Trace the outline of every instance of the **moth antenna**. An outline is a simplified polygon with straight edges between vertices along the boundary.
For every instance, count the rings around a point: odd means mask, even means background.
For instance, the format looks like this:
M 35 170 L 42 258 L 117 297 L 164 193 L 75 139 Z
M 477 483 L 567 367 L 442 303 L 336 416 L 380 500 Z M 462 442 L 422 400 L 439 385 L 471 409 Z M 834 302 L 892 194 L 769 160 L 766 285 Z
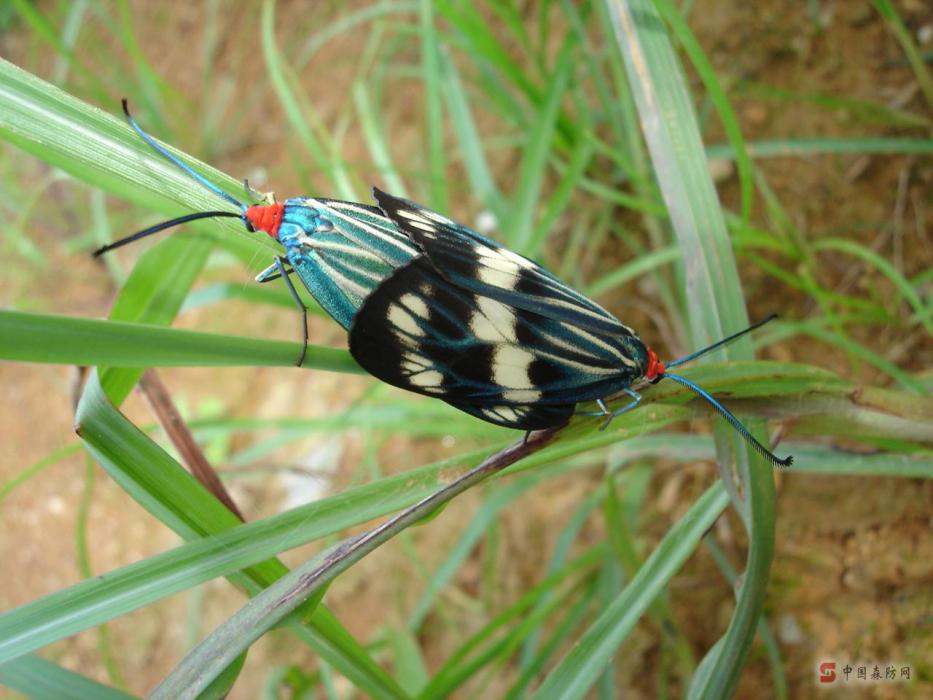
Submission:
M 777 466 L 786 467 L 793 463 L 793 457 L 789 456 L 783 459 L 778 457 L 754 437 L 736 416 L 707 392 L 696 384 L 681 376 L 665 372 L 664 377 L 671 379 L 687 387 L 709 403 L 723 418 L 727 420 L 738 433 L 754 448 L 763 456 Z
M 145 131 L 141 127 L 131 115 L 128 106 L 128 102 L 125 97 L 122 101 L 123 110 L 127 120 L 130 125 L 144 141 L 158 153 L 207 189 L 243 211 L 248 207 L 198 173 L 170 152 Z
M 666 367 L 674 367 L 682 365 L 724 346 L 732 342 L 753 331 L 767 323 L 777 318 L 779 314 L 773 313 L 767 317 L 751 325 L 745 329 L 729 336 L 695 352 L 687 356 L 671 362 L 666 363 Z
M 160 231 L 195 220 L 207 218 L 225 217 L 242 219 L 241 215 L 233 212 L 219 211 L 209 211 L 207 212 L 199 212 L 186 215 L 160 223 L 142 230 L 104 246 L 94 251 L 91 255 L 96 258 L 110 251 Z

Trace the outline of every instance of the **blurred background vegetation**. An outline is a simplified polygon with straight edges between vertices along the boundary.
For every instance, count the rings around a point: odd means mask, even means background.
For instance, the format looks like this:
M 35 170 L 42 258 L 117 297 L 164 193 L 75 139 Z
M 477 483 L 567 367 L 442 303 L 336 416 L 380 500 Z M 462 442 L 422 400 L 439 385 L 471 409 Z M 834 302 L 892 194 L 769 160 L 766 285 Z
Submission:
M 752 341 L 761 361 L 697 366 L 690 375 L 746 417 L 766 417 L 779 454 L 795 454 L 794 468 L 776 475 L 709 431 L 710 415 L 675 386 L 646 390 L 645 405 L 600 434 L 593 419 L 577 419 L 554 444 L 399 536 L 338 578 L 315 613 L 256 642 L 239 673 L 233 697 L 525 697 L 667 697 L 687 694 L 799 698 L 815 691 L 818 662 L 829 660 L 910 666 L 912 684 L 865 686 L 866 697 L 921 697 L 930 682 L 930 480 L 933 245 L 929 233 L 933 18 L 923 2 L 546 2 L 178 2 L 13 0 L 0 6 L 0 206 L 3 210 L 0 349 L 4 407 L 0 414 L 0 556 L 7 572 L 0 596 L 0 682 L 19 692 L 97 682 L 84 696 L 147 692 L 191 649 L 255 593 L 289 567 L 421 497 L 517 438 L 443 405 L 396 391 L 346 371 L 345 332 L 312 307 L 312 347 L 310 371 L 291 368 L 298 322 L 284 287 L 250 282 L 276 252 L 274 243 L 227 221 L 203 222 L 93 262 L 92 249 L 167 217 L 217 207 L 216 199 L 155 158 L 118 117 L 125 96 L 146 130 L 202 163 L 211 178 L 239 197 L 244 176 L 257 190 L 367 201 L 372 183 L 445 212 L 535 258 L 613 311 L 665 357 L 674 358 L 772 311 L 782 316 Z M 169 396 L 253 529 L 221 539 L 236 523 L 176 463 L 179 451 L 146 403 Z M 211 339 L 159 334 L 152 324 L 211 333 Z M 165 366 L 137 393 L 138 365 Z M 662 138 L 645 142 L 642 125 L 653 116 Z M 61 315 L 111 321 L 70 325 Z

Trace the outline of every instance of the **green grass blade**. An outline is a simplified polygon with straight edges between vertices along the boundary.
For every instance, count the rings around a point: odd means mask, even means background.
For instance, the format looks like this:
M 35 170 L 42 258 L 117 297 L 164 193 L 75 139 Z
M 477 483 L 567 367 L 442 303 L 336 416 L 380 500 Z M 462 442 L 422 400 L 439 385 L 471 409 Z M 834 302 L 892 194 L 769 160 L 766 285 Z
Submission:
M 83 181 L 128 200 L 169 215 L 213 209 L 223 206 L 218 199 L 153 151 L 123 120 L 85 103 L 6 61 L 0 59 L 0 137 Z M 234 234 L 248 240 L 255 249 L 265 249 L 271 258 L 276 252 L 275 244 L 268 236 L 247 232 L 241 223 L 226 219 L 212 222 L 211 229 L 225 235 Z M 206 177 L 227 191 L 237 193 L 243 187 L 241 183 L 204 164 L 192 159 L 169 146 L 169 150 Z
M 786 449 L 798 459 L 793 468 L 794 473 L 845 476 L 883 476 L 909 478 L 933 478 L 933 453 L 927 451 L 916 454 L 900 454 L 874 453 L 857 454 L 849 450 L 804 443 L 786 443 Z M 624 465 L 646 457 L 662 458 L 686 462 L 714 459 L 714 448 L 706 437 L 685 434 L 659 433 L 651 436 L 637 437 L 614 446 L 612 454 Z M 928 442 L 933 443 L 933 435 L 927 430 Z
M 905 388 L 919 395 L 924 394 L 925 390 L 922 382 L 889 360 L 843 334 L 826 327 L 831 321 L 787 321 L 782 323 L 782 327 L 762 336 L 761 341 L 779 342 L 797 335 L 806 335 L 841 349 L 884 372 L 897 381 Z
M 758 637 L 764 647 L 772 672 L 775 700 L 787 700 L 788 696 L 787 687 L 787 679 L 779 644 L 764 616 L 761 617 L 758 627 Z M 711 535 L 707 534 L 703 540 L 704 545 L 730 586 L 734 588 L 742 583 L 738 579 L 738 575 L 731 563 L 728 556 Z
M 207 261 L 211 246 L 208 240 L 179 235 L 169 237 L 144 253 L 137 262 L 122 288 L 111 310 L 110 319 L 114 321 L 138 322 L 162 326 L 170 324 L 176 316 L 193 284 Z M 101 371 L 101 382 L 111 401 L 119 406 L 138 381 L 143 371 L 137 362 L 134 369 L 108 369 Z M 94 343 L 83 343 L 92 347 Z
M 291 127 L 296 134 L 300 143 L 331 182 L 337 197 L 354 201 L 360 199 L 343 165 L 339 160 L 332 158 L 327 146 L 314 132 L 315 126 L 319 127 L 320 120 L 312 110 L 303 108 L 300 90 L 281 52 L 275 33 L 275 0 L 267 0 L 263 3 L 261 22 L 262 44 L 263 54 L 269 78 L 276 95 L 280 102 Z
M 63 597 L 63 606 L 76 609 L 67 614 L 69 626 L 89 617 L 120 614 L 122 607 L 130 609 L 211 578 L 211 556 L 199 548 L 213 541 L 199 538 L 209 534 L 224 540 L 224 545 L 213 553 L 216 567 L 212 576 L 224 575 L 253 595 L 287 571 L 279 561 L 271 558 L 283 544 L 283 539 L 267 541 L 272 550 L 249 541 L 250 532 L 236 527 L 239 521 L 160 448 L 110 405 L 93 376 L 88 381 L 76 415 L 76 428 L 90 451 L 116 482 L 149 511 L 191 543 L 179 549 L 125 568 L 126 576 L 115 575 L 103 580 L 94 578 L 77 585 L 84 594 Z M 322 657 L 377 697 L 397 697 L 394 684 L 326 609 L 316 604 L 306 625 L 293 625 L 294 632 L 320 653 Z M 58 615 L 54 594 L 22 608 L 8 616 L 12 621 L 33 615 Z M 65 633 L 68 625 L 42 626 L 37 629 Z M 230 561 L 238 555 L 256 557 L 245 564 Z M 308 533 L 308 527 L 301 527 L 299 532 Z
M 89 70 L 81 58 L 74 53 L 73 48 L 66 43 L 58 34 L 46 16 L 32 3 L 27 0 L 12 0 L 12 4 L 25 24 L 29 26 L 36 35 L 49 44 L 56 56 L 92 85 L 92 89 L 99 97 L 103 95 L 104 91 L 93 71 Z M 59 70 L 57 74 L 62 75 L 63 71 Z
M 414 632 L 419 630 L 441 591 L 468 557 L 482 537 L 486 534 L 501 510 L 506 507 L 520 495 L 537 484 L 541 477 L 536 475 L 532 478 L 524 478 L 498 488 L 485 499 L 482 507 L 462 531 L 455 545 L 450 548 L 450 553 L 428 581 L 408 619 L 408 628 Z
M 345 540 L 286 574 L 249 602 L 236 614 L 223 623 L 213 634 L 196 647 L 150 696 L 155 700 L 187 696 L 199 692 L 238 655 L 270 628 L 297 610 L 307 598 L 326 588 L 332 580 L 351 566 L 408 528 L 433 515 L 454 498 L 518 461 L 527 450 L 533 450 L 536 437 L 532 437 L 481 461 L 478 465 L 407 509 L 363 534 Z M 538 449 L 548 443 L 552 437 L 538 433 Z
M 747 221 L 751 214 L 754 192 L 754 168 L 746 148 L 737 117 L 719 80 L 713 67 L 684 18 L 670 0 L 657 0 L 656 6 L 689 57 L 708 92 L 708 97 L 711 101 L 722 123 L 734 155 L 736 164 L 741 196 L 741 217 Z
M 887 127 L 900 128 L 929 128 L 933 123 L 933 119 L 925 115 L 907 111 L 900 107 L 879 102 L 842 96 L 838 94 L 829 94 L 797 91 L 792 89 L 780 88 L 770 84 L 760 84 L 750 80 L 744 80 L 735 87 L 734 92 L 737 97 L 772 101 L 780 104 L 781 108 L 795 108 L 795 103 L 813 105 L 837 114 L 844 114 L 857 124 L 876 124 Z
M 504 236 L 512 249 L 532 256 L 538 253 L 530 248 L 534 235 L 534 221 L 540 199 L 546 164 L 557 129 L 562 99 L 573 71 L 574 46 L 568 40 L 562 48 L 548 86 L 548 90 L 524 149 L 523 156 L 519 169 L 517 189 L 512 198 L 513 205 L 503 226 Z
M 0 310 L 0 358 L 17 361 L 118 367 L 201 366 L 293 366 L 301 343 L 262 340 L 245 337 L 205 333 L 114 321 L 104 321 L 52 315 L 32 314 Z M 346 350 L 309 345 L 304 367 L 354 373 L 363 373 Z
M 448 696 L 491 661 L 502 656 L 501 649 L 506 645 L 516 646 L 535 625 L 526 625 L 531 617 L 537 625 L 538 618 L 545 616 L 564 603 L 582 581 L 589 577 L 604 555 L 604 547 L 598 546 L 586 551 L 536 584 L 505 610 L 495 615 L 485 626 L 470 637 L 447 659 L 442 667 L 437 671 L 420 697 L 425 699 Z M 532 612 L 540 601 L 547 601 L 547 605 L 541 605 L 537 613 Z
M 835 238 L 825 238 L 813 243 L 813 249 L 817 251 L 828 250 L 843 252 L 852 255 L 873 266 L 882 274 L 890 280 L 901 296 L 916 312 L 917 318 L 931 336 L 933 336 L 933 306 L 924 303 L 915 289 L 896 269 L 892 264 L 870 249 L 853 241 Z
M 363 82 L 357 80 L 353 87 L 353 97 L 362 130 L 372 159 L 382 178 L 382 184 L 389 192 L 402 197 L 408 197 L 407 189 L 392 159 L 377 111 L 371 104 L 369 91 Z
M 360 32 L 359 25 L 391 15 L 402 15 L 418 12 L 418 2 L 393 2 L 389 0 L 384 0 L 377 4 L 363 7 L 358 10 L 345 13 L 335 18 L 334 21 L 308 36 L 301 47 L 290 59 L 296 71 L 301 72 L 312 58 L 330 41 L 345 35 L 353 36 L 353 32 Z
M 593 153 L 592 142 L 582 137 L 573 145 L 570 160 L 563 172 L 560 182 L 549 198 L 539 203 L 539 210 L 544 209 L 538 215 L 538 221 L 534 225 L 531 239 L 528 244 L 528 249 L 535 252 L 539 257 L 544 246 L 552 232 L 552 228 L 559 217 L 566 212 L 578 188 L 579 183 L 587 168 L 591 165 Z
M 532 697 L 541 699 L 558 698 L 565 700 L 585 697 L 614 656 L 632 628 L 654 599 L 663 592 L 671 578 L 694 552 L 702 537 L 730 503 L 721 483 L 717 482 L 700 497 L 684 516 L 665 536 L 622 592 L 605 610 L 575 644 L 573 648 L 550 673 Z
M 625 58 L 646 138 L 661 189 L 664 193 L 675 234 L 685 260 L 690 261 L 689 273 L 691 292 L 688 303 L 692 340 L 698 348 L 747 325 L 740 282 L 717 195 L 709 176 L 706 158 L 680 66 L 665 34 L 658 30 L 662 26 L 650 3 L 638 0 L 625 4 L 618 0 L 610 0 L 610 8 L 615 24 L 618 44 Z M 735 352 L 735 357 L 748 356 L 746 352 Z
M 488 163 L 481 138 L 455 62 L 448 55 L 441 53 L 441 62 L 443 77 L 441 85 L 447 103 L 447 113 L 459 143 L 461 155 L 472 190 L 479 200 L 494 213 L 499 221 L 503 219 L 505 208 L 503 200 Z
M 419 638 L 404 627 L 386 630 L 387 643 L 391 651 L 393 666 L 400 684 L 411 697 L 415 697 L 426 685 L 431 677 L 422 650 Z
M 430 194 L 429 201 L 438 211 L 447 211 L 449 207 L 446 158 L 444 138 L 441 79 L 440 41 L 434 19 L 433 0 L 421 0 L 419 7 L 419 29 L 421 44 L 421 74 L 424 85 L 425 107 L 425 117 L 427 130 L 428 186 Z
M 928 107 L 933 109 L 933 77 L 914 41 L 910 31 L 900 17 L 891 0 L 871 0 L 876 9 L 889 24 L 892 31 L 899 42 L 914 73 L 915 78 L 926 100 Z
M 897 155 L 902 154 L 923 156 L 933 154 L 933 140 L 928 139 L 901 137 L 868 137 L 834 138 L 822 137 L 820 138 L 793 138 L 753 141 L 747 143 L 747 150 L 753 158 L 786 157 L 804 157 L 823 154 L 844 155 Z M 710 158 L 735 158 L 735 151 L 731 143 L 707 146 L 707 153 Z
M 117 689 L 100 683 L 34 655 L 27 655 L 0 665 L 0 684 L 33 700 L 84 700 L 91 698 L 98 700 L 131 700 L 135 697 Z
M 80 444 L 74 443 L 49 453 L 3 483 L 0 483 L 0 507 L 10 493 L 46 469 L 82 450 Z
M 677 261 L 681 259 L 681 252 L 679 248 L 671 246 L 638 257 L 630 262 L 620 266 L 614 270 L 591 284 L 587 290 L 587 295 L 597 297 L 606 293 L 612 289 L 660 267 Z
M 74 45 L 80 31 L 88 5 L 88 0 L 78 0 L 71 3 L 67 15 L 62 23 L 62 28 L 60 33 L 59 40 L 66 51 L 59 51 L 56 60 L 56 64 L 52 74 L 52 82 L 56 84 L 64 84 L 68 77 L 71 62 L 73 58 Z
M 701 347 L 747 325 L 744 298 L 725 223 L 711 177 L 683 73 L 653 5 L 649 0 L 607 0 L 620 51 L 623 55 L 646 140 L 658 180 L 686 266 L 685 292 L 693 347 Z M 734 690 L 752 642 L 766 591 L 774 544 L 774 486 L 770 468 L 742 442 L 733 431 L 718 427 L 719 444 L 734 454 L 745 500 L 734 502 L 749 532 L 749 548 L 745 579 L 711 677 L 714 686 L 707 689 L 711 697 L 727 696 Z M 730 357 L 748 358 L 750 345 L 741 342 L 729 347 Z M 721 467 L 723 479 L 731 479 L 732 471 Z M 721 453 L 720 464 L 733 461 Z

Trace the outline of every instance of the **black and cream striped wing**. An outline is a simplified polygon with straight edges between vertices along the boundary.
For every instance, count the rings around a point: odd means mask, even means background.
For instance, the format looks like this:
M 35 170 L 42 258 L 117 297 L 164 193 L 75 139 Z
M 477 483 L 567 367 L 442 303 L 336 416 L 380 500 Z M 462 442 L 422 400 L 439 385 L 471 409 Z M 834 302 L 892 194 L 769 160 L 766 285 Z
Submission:
M 636 335 L 633 331 L 596 303 L 573 289 L 533 261 L 508 249 L 472 230 L 420 205 L 373 188 L 375 198 L 386 215 L 422 249 L 440 275 L 458 287 L 495 299 L 514 307 L 571 324 L 594 333 Z
M 559 424 L 570 415 L 576 402 L 604 397 L 629 384 L 644 371 L 641 342 L 631 334 L 602 335 L 561 320 L 547 317 L 456 285 L 443 277 L 427 257 L 421 255 L 386 278 L 362 304 L 350 328 L 350 352 L 364 369 L 389 384 L 446 401 L 489 422 L 528 430 Z

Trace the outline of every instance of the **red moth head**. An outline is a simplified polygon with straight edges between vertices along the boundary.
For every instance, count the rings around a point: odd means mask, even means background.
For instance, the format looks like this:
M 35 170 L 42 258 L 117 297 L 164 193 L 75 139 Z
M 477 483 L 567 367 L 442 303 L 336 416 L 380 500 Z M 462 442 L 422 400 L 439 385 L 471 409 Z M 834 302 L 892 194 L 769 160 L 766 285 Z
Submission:
M 664 363 L 659 360 L 656 352 L 649 348 L 648 349 L 648 366 L 645 375 L 645 379 L 654 384 L 664 377 L 666 370 Z
M 244 217 L 249 226 L 253 229 L 265 232 L 271 237 L 277 239 L 278 235 L 278 230 L 283 217 L 284 205 L 279 203 L 267 205 L 255 205 L 248 208 L 244 213 Z

